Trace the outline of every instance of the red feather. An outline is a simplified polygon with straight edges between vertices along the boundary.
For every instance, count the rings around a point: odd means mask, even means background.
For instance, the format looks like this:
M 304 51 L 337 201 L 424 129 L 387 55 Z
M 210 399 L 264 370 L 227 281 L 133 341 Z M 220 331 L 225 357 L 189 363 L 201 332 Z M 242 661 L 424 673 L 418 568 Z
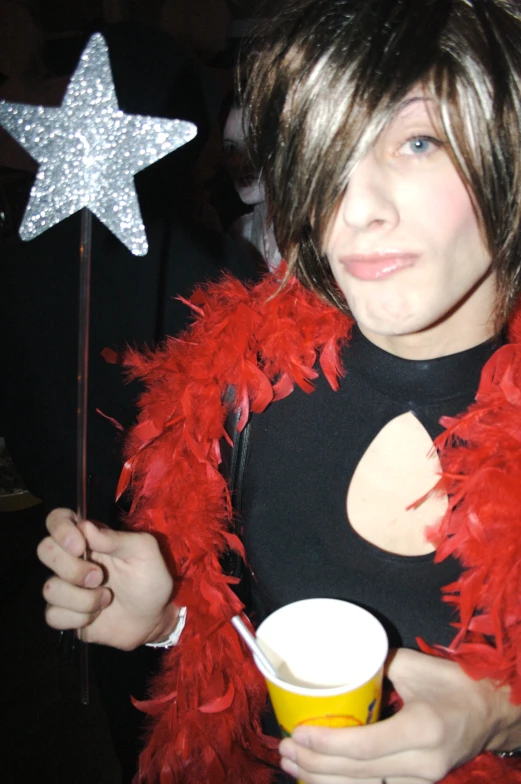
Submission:
M 141 708 L 154 717 L 140 763 L 139 782 L 178 784 L 270 784 L 278 760 L 273 740 L 263 736 L 260 721 L 266 698 L 265 683 L 228 619 L 242 609 L 219 565 L 219 555 L 228 547 L 243 550 L 232 531 L 233 516 L 227 486 L 218 469 L 220 454 L 214 443 L 223 436 L 228 407 L 223 403 L 226 391 L 233 385 L 242 429 L 251 411 L 257 412 L 291 392 L 295 385 L 312 393 L 318 359 L 331 387 L 336 388 L 341 371 L 339 346 L 348 338 L 351 322 L 344 314 L 325 304 L 293 280 L 278 293 L 279 282 L 271 276 L 251 290 L 232 278 L 196 291 L 190 302 L 201 314 L 189 330 L 154 353 L 127 352 L 128 375 L 146 380 L 140 423 L 130 434 L 120 491 L 132 483 L 134 495 L 129 523 L 138 529 L 155 530 L 166 538 L 178 576 L 176 601 L 188 606 L 188 620 L 179 645 L 166 653 L 163 670 Z M 455 659 L 473 678 L 489 677 L 511 686 L 513 699 L 521 703 L 521 609 L 519 601 L 521 492 L 521 346 L 508 344 L 497 352 L 484 369 L 477 400 L 465 415 L 445 421 L 446 431 L 437 444 L 443 469 L 440 485 L 450 497 L 450 508 L 442 522 L 429 532 L 439 560 L 453 554 L 465 567 L 459 579 L 445 589 L 444 599 L 453 605 L 459 617 L 452 644 L 446 650 L 422 641 L 422 651 Z M 448 775 L 443 784 L 521 781 L 521 774 L 513 764 L 485 754 Z M 511 334 L 521 341 L 521 314 L 511 323 Z

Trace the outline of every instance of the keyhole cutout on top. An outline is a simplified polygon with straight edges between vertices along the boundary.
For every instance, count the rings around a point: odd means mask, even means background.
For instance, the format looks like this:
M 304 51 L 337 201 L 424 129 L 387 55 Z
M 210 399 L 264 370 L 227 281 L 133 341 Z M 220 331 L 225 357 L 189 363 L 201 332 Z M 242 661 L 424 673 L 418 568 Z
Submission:
M 425 528 L 439 521 L 446 511 L 448 502 L 446 495 L 432 492 L 417 508 L 406 509 L 410 505 L 430 491 L 439 479 L 441 468 L 438 456 L 433 448 L 433 441 L 423 426 L 413 414 L 409 412 L 393 419 L 384 426 L 367 449 L 357 466 L 347 492 L 346 505 L 349 522 L 355 531 L 367 541 L 389 552 L 410 556 L 428 554 L 435 549 L 425 536 Z

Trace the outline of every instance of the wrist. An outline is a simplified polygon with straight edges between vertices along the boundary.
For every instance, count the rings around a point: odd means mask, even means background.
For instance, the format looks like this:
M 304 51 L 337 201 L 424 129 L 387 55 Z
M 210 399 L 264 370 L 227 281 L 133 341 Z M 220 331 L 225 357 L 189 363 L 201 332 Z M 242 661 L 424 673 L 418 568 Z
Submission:
M 511 693 L 509 687 L 504 687 L 498 688 L 491 683 L 490 686 L 494 693 L 493 698 L 493 709 L 492 713 L 495 717 L 493 728 L 486 750 L 500 754 L 504 752 L 518 751 L 521 746 L 521 706 L 513 704 L 510 699 Z
M 169 641 L 171 636 L 179 627 L 182 623 L 181 631 L 184 626 L 184 622 L 186 615 L 186 608 L 181 608 L 173 603 L 167 605 L 160 620 L 150 633 L 144 643 L 145 645 L 153 647 L 169 647 Z

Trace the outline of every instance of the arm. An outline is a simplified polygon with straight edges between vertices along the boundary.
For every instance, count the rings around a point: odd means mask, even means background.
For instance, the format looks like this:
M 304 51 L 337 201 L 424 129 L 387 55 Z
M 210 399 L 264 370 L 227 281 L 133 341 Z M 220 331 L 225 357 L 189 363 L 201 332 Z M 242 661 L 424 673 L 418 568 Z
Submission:
M 131 650 L 142 644 L 166 639 L 176 624 L 179 609 L 172 601 L 173 579 L 167 568 L 154 537 L 146 533 L 117 532 L 85 521 L 77 526 L 74 513 L 69 510 L 56 509 L 47 517 L 47 527 L 50 535 L 39 544 L 38 553 L 39 559 L 55 573 L 44 585 L 43 594 L 47 602 L 46 619 L 49 625 L 57 629 L 76 629 L 88 627 L 88 641 Z M 88 548 L 89 560 L 83 560 L 83 554 Z
M 455 663 L 406 649 L 399 649 L 390 659 L 388 675 L 403 700 L 403 708 L 393 717 L 369 726 L 340 729 L 313 727 L 298 728 L 290 739 L 284 740 L 280 747 L 283 769 L 308 784 L 329 784 L 332 775 L 336 784 L 378 784 L 386 778 L 389 784 L 432 784 L 441 780 L 452 769 L 475 757 L 483 750 L 502 750 L 521 745 L 521 706 L 512 705 L 508 688 L 497 689 L 489 680 L 473 681 Z

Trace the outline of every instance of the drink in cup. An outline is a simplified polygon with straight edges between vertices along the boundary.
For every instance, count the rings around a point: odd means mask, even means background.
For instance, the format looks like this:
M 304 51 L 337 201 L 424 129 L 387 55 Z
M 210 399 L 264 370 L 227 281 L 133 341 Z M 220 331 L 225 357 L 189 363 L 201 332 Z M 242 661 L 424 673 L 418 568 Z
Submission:
M 296 602 L 282 607 L 266 618 L 257 631 L 257 642 L 275 669 L 278 677 L 273 677 L 256 657 L 256 664 L 265 677 L 272 702 L 283 736 L 289 736 L 297 726 L 302 724 L 341 727 L 363 725 L 377 720 L 381 701 L 383 667 L 388 651 L 387 636 L 380 622 L 367 611 L 353 604 L 336 599 L 316 598 Z

